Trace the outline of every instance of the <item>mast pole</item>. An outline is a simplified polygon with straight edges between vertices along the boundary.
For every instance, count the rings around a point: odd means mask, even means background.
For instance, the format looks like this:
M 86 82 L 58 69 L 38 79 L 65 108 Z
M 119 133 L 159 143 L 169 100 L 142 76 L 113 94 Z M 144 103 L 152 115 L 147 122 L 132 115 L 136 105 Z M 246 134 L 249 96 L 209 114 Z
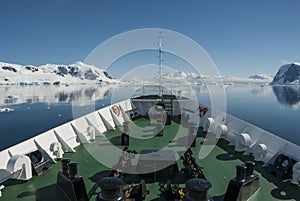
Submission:
M 159 39 L 159 82 L 160 96 L 162 96 L 162 73 L 163 69 L 162 62 L 163 61 L 162 54 L 162 32 L 160 32 Z

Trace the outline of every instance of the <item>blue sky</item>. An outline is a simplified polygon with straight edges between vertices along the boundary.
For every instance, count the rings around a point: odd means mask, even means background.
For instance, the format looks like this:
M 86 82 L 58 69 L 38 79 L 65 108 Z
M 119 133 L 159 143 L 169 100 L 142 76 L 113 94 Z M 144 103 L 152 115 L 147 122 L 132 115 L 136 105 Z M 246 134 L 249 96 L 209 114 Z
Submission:
M 296 0 L 288 0 L 284 1 L 272 0 L 233 1 L 201 0 L 188 1 L 180 0 L 121 0 L 97 1 L 57 0 L 53 1 L 37 0 L 20 1 L 12 0 L 0 0 L 0 61 L 15 63 L 38 65 L 48 63 L 58 63 L 67 64 L 79 60 L 83 61 L 93 49 L 106 40 L 113 36 L 129 30 L 143 28 L 161 28 L 173 30 L 188 36 L 202 46 L 213 59 L 222 75 L 227 75 L 245 77 L 258 73 L 264 73 L 274 75 L 282 63 L 294 61 L 300 61 L 300 16 L 299 12 L 300 2 Z

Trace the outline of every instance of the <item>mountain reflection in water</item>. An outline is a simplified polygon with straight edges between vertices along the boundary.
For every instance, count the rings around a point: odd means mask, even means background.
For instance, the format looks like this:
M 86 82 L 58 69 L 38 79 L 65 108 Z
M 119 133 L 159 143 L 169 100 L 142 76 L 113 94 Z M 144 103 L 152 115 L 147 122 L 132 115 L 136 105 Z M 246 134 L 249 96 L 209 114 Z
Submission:
M 106 99 L 112 86 L 107 85 L 101 86 L 94 85 L 92 86 L 88 85 L 70 86 L 46 86 L 40 85 L 42 86 L 0 86 L 0 106 L 6 106 L 26 103 L 30 104 L 37 103 L 46 103 L 50 104 L 63 103 L 69 103 L 73 101 L 77 101 L 81 99 L 91 100 Z
M 274 94 L 275 94 L 279 103 L 286 105 L 293 106 L 298 106 L 300 101 L 300 86 L 272 86 Z

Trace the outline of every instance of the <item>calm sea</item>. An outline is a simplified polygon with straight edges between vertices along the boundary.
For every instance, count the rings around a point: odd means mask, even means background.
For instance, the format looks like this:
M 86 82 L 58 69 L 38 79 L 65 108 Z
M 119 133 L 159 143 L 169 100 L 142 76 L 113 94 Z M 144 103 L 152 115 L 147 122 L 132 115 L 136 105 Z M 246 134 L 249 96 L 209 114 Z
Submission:
M 71 120 L 82 115 L 103 107 L 115 102 L 128 98 L 138 90 L 143 91 L 143 87 L 137 86 L 93 86 L 84 85 L 75 87 L 69 86 L 28 86 L 24 87 L 12 86 L 0 86 L 0 108 L 10 107 L 15 111 L 0 113 L 0 150 L 4 149 L 41 133 L 49 129 Z M 227 113 L 231 114 L 259 127 L 271 132 L 283 138 L 300 145 L 300 87 L 296 86 L 292 87 L 284 86 L 278 87 L 254 85 L 234 85 L 225 87 L 226 95 Z M 198 100 L 203 104 L 210 105 L 210 96 L 208 91 L 205 86 L 197 86 L 192 88 L 196 91 Z M 182 97 L 191 95 L 190 89 L 180 89 L 173 87 L 174 93 L 181 93 Z M 215 86 L 214 93 L 221 93 L 223 87 Z

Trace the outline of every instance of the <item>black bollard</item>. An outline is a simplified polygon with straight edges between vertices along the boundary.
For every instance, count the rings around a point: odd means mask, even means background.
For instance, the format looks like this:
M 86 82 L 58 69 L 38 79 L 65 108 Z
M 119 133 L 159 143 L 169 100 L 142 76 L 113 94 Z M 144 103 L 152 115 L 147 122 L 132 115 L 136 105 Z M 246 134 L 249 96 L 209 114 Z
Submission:
M 246 166 L 244 165 L 237 165 L 236 168 L 236 180 L 239 181 L 244 181 L 246 177 Z
M 121 145 L 124 146 L 129 146 L 129 133 L 128 122 L 124 121 L 126 122 L 123 122 L 123 131 L 121 135 Z
M 247 161 L 245 162 L 246 168 L 246 178 L 252 177 L 253 175 L 255 163 L 251 161 Z
M 66 158 L 65 158 L 61 160 L 62 169 L 62 173 L 66 176 L 68 177 L 69 175 L 68 163 L 70 163 L 70 159 Z
M 224 199 L 223 201 L 247 200 L 258 190 L 259 186 L 259 179 L 258 175 L 253 174 L 254 166 L 254 162 L 249 162 L 249 161 L 244 165 L 237 165 L 236 168 L 236 178 L 231 179 L 227 187 L 227 190 L 225 194 Z
M 87 194 L 87 193 L 84 182 L 83 177 L 79 176 L 77 170 L 77 163 L 71 162 L 70 164 L 70 159 L 62 159 L 62 172 L 60 171 L 58 172 L 57 177 L 57 184 L 60 189 L 67 195 L 70 200 L 75 201 L 87 201 L 89 200 Z
M 76 178 L 78 176 L 77 167 L 78 164 L 75 162 L 70 162 L 69 164 L 68 162 L 69 176 L 71 178 Z

